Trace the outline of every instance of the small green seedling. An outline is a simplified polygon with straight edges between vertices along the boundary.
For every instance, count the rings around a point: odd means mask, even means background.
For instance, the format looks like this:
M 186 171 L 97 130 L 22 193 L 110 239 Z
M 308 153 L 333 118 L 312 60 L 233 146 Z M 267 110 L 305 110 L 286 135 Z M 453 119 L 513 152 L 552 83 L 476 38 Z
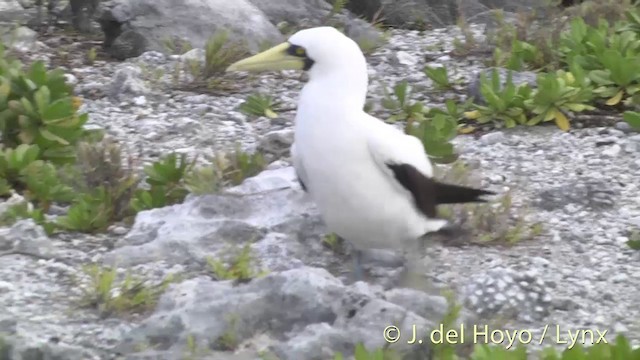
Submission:
M 421 102 L 413 102 L 411 99 L 411 88 L 406 80 L 404 80 L 394 86 L 392 91 L 393 95 L 391 95 L 386 87 L 382 87 L 386 96 L 382 100 L 382 106 L 386 109 L 392 111 L 392 115 L 389 119 L 390 122 L 403 121 L 407 121 L 409 128 L 411 123 L 424 120 L 424 114 L 427 110 Z
M 177 278 L 170 275 L 158 284 L 152 285 L 146 281 L 132 275 L 129 271 L 122 281 L 117 281 L 118 275 L 117 268 L 113 267 L 102 267 L 96 264 L 92 264 L 84 267 L 84 272 L 90 278 L 90 282 L 87 286 L 81 287 L 84 294 L 80 302 L 81 306 L 86 307 L 95 308 L 105 317 L 115 314 L 121 315 L 129 313 L 139 313 L 147 311 L 153 308 L 160 296 L 171 283 L 175 282 Z
M 263 276 L 268 272 L 264 271 L 254 271 L 254 264 L 256 260 L 252 257 L 250 244 L 246 244 L 230 262 L 228 265 L 221 261 L 210 258 L 207 258 L 207 262 L 215 278 L 221 280 L 235 280 L 239 282 L 247 282 L 254 278 Z
M 447 90 L 453 88 L 453 84 L 450 82 L 447 68 L 445 66 L 439 67 L 432 67 L 426 66 L 424 70 L 425 74 L 433 81 L 437 88 L 441 90 Z
M 243 113 L 247 115 L 254 116 L 265 116 L 272 119 L 276 118 L 278 115 L 274 110 L 278 105 L 274 98 L 268 95 L 261 94 L 257 94 L 249 95 L 247 99 L 241 104 L 238 109 Z

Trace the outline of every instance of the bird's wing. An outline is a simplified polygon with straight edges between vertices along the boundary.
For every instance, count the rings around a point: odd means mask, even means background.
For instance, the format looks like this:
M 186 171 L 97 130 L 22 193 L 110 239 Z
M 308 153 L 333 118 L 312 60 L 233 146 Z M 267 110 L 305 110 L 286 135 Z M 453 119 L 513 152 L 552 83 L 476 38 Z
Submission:
M 306 182 L 307 184 L 307 177 L 301 159 L 297 156 L 295 142 L 291 146 L 290 151 L 294 168 L 299 182 L 303 190 L 307 192 Z
M 433 218 L 437 217 L 436 206 L 440 204 L 451 203 L 480 202 L 485 201 L 479 196 L 495 194 L 493 192 L 466 187 L 441 183 L 433 179 L 433 169 L 421 141 L 413 136 L 407 135 L 390 125 L 375 118 L 367 119 L 367 142 L 370 153 L 374 161 L 383 173 L 387 175 L 389 179 L 411 193 L 416 206 L 428 217 Z
M 419 139 L 405 134 L 392 126 L 375 118 L 367 119 L 367 145 L 372 158 L 380 170 L 388 177 L 389 181 L 393 182 L 403 189 L 410 192 L 418 208 L 427 216 L 431 218 L 436 217 L 436 203 L 434 195 L 434 183 L 432 179 L 432 166 Z

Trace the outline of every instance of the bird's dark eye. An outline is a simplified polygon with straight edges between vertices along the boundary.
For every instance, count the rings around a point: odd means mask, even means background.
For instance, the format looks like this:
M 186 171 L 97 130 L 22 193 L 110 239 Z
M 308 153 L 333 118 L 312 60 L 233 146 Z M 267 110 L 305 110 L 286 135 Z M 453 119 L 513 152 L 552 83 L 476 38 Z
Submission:
M 291 45 L 288 49 L 287 51 L 290 55 L 300 57 L 306 57 L 306 51 L 303 47 L 296 45 Z

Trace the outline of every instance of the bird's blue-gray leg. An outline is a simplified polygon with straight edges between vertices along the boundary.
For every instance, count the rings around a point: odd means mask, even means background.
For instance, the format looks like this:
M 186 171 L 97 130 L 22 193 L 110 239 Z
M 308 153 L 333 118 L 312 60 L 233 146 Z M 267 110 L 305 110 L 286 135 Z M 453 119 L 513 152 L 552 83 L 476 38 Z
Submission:
M 360 281 L 364 281 L 364 272 L 362 266 L 362 252 L 361 250 L 353 249 L 352 253 L 353 267 L 353 276 L 354 282 Z

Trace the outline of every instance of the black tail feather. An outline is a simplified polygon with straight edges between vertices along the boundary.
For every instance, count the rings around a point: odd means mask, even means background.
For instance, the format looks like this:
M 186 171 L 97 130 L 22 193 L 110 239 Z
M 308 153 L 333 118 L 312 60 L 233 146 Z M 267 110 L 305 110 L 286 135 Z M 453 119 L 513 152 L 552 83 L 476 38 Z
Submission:
M 475 202 L 486 202 L 486 200 L 481 198 L 481 196 L 488 195 L 495 195 L 495 193 L 490 191 L 461 186 L 442 183 L 434 181 L 434 193 L 436 197 L 435 202 L 438 204 L 451 204 Z
M 428 217 L 433 218 L 437 217 L 436 206 L 442 204 L 468 203 L 471 202 L 487 202 L 479 196 L 488 195 L 494 195 L 494 192 L 449 184 L 441 183 L 430 177 L 427 177 L 410 164 L 386 164 L 392 171 L 397 181 L 412 194 L 417 208 Z

